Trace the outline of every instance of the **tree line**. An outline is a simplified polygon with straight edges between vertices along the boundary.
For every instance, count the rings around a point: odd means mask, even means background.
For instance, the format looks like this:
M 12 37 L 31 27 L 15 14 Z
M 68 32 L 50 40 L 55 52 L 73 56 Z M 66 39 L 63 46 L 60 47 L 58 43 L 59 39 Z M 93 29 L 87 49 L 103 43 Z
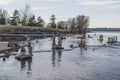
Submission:
M 14 25 L 29 26 L 35 26 L 44 27 L 45 25 L 44 18 L 43 20 L 41 16 L 38 16 L 36 19 L 36 16 L 31 12 L 31 8 L 30 5 L 26 5 L 22 10 L 15 9 L 12 14 L 12 16 L 9 16 L 8 12 L 6 10 L 2 9 L 0 9 L 0 24 L 4 24 L 2 25 L 7 24 Z M 50 19 L 50 23 L 47 24 L 47 27 L 51 28 L 66 29 L 70 29 L 72 33 L 72 31 L 78 31 L 82 33 L 86 33 L 85 32 L 89 25 L 89 17 L 84 15 L 79 15 L 73 18 L 70 18 L 66 21 L 60 21 L 56 22 L 56 18 L 55 15 L 52 15 Z
M 32 14 L 30 7 L 30 5 L 27 5 L 23 8 L 25 9 L 20 10 L 16 9 L 14 10 L 11 16 L 9 16 L 8 12 L 6 10 L 0 9 L 0 24 L 4 24 L 3 25 L 5 24 L 16 25 L 31 26 L 38 26 L 43 27 L 44 25 L 44 20 L 40 17 L 42 16 L 38 16 L 37 19 L 34 14 Z

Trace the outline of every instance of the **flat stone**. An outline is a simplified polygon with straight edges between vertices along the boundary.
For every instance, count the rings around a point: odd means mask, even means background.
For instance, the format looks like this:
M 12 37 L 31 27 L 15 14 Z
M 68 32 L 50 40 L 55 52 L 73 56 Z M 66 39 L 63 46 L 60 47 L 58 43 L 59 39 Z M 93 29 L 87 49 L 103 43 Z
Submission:
M 32 58 L 32 56 L 28 54 L 23 54 L 25 55 L 22 54 L 20 55 L 15 56 L 16 59 L 20 60 L 24 60 Z

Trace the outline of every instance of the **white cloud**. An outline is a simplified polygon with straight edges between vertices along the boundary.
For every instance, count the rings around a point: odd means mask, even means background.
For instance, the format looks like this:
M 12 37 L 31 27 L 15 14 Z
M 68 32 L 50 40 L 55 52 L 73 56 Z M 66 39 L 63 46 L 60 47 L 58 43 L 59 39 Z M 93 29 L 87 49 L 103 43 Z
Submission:
M 0 0 L 0 5 L 6 5 L 7 4 L 7 0 Z
M 45 1 L 50 1 L 55 2 L 60 0 L 47 0 Z
M 14 0 L 0 0 L 0 5 L 7 5 L 13 1 Z
M 35 7 L 34 10 L 45 10 L 49 8 L 46 7 Z
M 120 8 L 120 0 L 73 0 L 78 4 L 79 4 L 83 6 L 96 7 L 100 7 L 106 9 L 116 8 Z
M 102 8 L 105 9 L 120 9 L 120 5 L 111 5 L 113 6 L 109 6 Z
M 82 5 L 93 6 L 103 6 L 110 5 L 118 3 L 120 3 L 120 1 L 107 0 L 91 0 L 81 3 Z
M 120 0 L 45 0 L 43 1 L 57 2 L 68 2 L 78 4 L 82 6 L 96 7 L 99 7 L 103 9 L 110 9 L 114 8 L 112 9 L 119 8 L 120 8 Z

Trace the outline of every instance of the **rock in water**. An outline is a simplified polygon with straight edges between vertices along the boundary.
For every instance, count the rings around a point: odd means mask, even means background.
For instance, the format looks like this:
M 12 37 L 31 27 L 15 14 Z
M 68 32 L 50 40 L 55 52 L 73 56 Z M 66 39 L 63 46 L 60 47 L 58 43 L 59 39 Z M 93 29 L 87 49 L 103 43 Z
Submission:
M 24 60 L 32 58 L 32 56 L 28 54 L 23 54 L 25 55 L 18 55 L 14 57 L 19 60 Z

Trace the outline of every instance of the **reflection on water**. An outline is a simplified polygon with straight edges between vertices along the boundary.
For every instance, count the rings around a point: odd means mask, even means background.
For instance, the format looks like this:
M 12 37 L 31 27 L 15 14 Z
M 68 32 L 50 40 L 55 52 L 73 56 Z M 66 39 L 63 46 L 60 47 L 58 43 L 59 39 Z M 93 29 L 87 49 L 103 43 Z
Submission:
M 57 64 L 59 68 L 60 65 L 62 56 L 62 50 L 53 50 L 52 53 L 52 66 L 55 67 L 56 67 L 56 63 Z
M 80 48 L 80 53 L 82 56 L 83 52 L 83 48 Z
M 25 70 L 23 69 L 27 67 L 28 72 L 29 71 L 33 70 L 31 68 L 32 60 L 32 56 L 31 58 L 24 60 L 19 60 L 21 64 L 21 70 Z M 32 47 L 31 46 L 27 46 L 28 48 L 28 54 L 31 55 L 32 55 Z
M 21 70 L 24 70 L 26 67 L 28 71 L 29 71 L 33 70 L 31 69 L 32 61 L 32 57 L 31 59 L 25 60 L 19 60 L 19 61 L 21 65 Z
M 5 56 L 4 58 L 3 56 L 3 62 L 7 61 L 6 60 Z

